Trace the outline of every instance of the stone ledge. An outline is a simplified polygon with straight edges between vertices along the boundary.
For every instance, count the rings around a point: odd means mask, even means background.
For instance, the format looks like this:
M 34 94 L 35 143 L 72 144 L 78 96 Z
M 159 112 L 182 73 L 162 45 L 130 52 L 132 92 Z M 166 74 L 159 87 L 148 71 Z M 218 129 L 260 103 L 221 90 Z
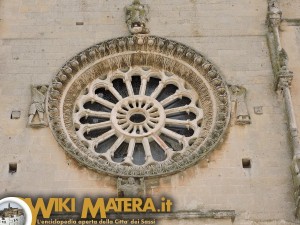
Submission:
M 282 19 L 287 22 L 288 26 L 300 26 L 300 18 L 297 18 L 293 19 Z

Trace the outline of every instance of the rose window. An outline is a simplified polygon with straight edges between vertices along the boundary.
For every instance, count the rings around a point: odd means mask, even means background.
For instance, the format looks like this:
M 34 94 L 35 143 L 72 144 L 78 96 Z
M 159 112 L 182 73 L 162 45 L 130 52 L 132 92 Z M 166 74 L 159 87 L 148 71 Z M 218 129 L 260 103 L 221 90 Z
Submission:
M 149 177 L 165 175 L 181 171 L 195 164 L 203 158 L 221 142 L 229 121 L 230 109 L 228 89 L 226 83 L 216 67 L 202 55 L 194 50 L 180 43 L 159 37 L 144 35 L 136 35 L 127 37 L 121 37 L 97 44 L 81 52 L 66 63 L 52 80 L 47 99 L 47 105 L 49 125 L 56 139 L 66 152 L 83 165 L 97 171 L 120 177 Z
M 182 153 L 186 148 L 199 134 L 201 130 L 201 123 L 203 116 L 203 110 L 199 107 L 198 102 L 199 98 L 196 91 L 184 80 L 173 74 L 147 68 L 136 67 L 131 68 L 126 71 L 119 70 L 111 73 L 104 79 L 97 79 L 90 84 L 79 97 L 76 103 L 77 111 L 75 114 L 75 122 L 76 132 L 80 139 L 90 151 L 95 152 L 108 161 L 118 163 L 130 165 L 139 165 L 155 163 L 170 159 L 173 155 Z

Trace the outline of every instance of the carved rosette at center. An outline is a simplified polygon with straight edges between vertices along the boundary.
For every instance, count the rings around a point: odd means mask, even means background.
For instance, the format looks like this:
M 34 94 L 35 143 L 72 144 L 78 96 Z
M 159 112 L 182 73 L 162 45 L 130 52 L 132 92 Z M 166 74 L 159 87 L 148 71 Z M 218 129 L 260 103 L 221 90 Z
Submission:
M 112 125 L 117 131 L 118 136 L 124 136 L 124 140 L 130 142 L 132 138 L 138 143 L 142 143 L 143 138 L 147 138 L 152 135 L 157 134 L 160 129 L 164 126 L 165 116 L 164 110 L 161 104 L 155 99 L 151 97 L 140 95 L 132 96 L 126 98 L 121 101 L 113 108 L 111 117 Z
M 215 66 L 202 55 L 185 45 L 164 38 L 152 36 L 138 35 L 114 39 L 93 46 L 80 53 L 65 64 L 53 80 L 49 92 L 47 103 L 50 127 L 56 139 L 67 152 L 81 163 L 92 169 L 120 177 L 141 177 L 160 176 L 180 171 L 196 163 L 214 149 L 221 139 L 227 128 L 230 114 L 229 94 L 227 85 Z

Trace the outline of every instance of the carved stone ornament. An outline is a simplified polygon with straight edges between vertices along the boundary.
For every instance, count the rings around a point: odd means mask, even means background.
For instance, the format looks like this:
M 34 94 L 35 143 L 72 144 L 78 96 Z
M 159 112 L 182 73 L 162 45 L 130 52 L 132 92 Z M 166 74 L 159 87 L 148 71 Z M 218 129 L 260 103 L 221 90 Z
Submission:
M 215 148 L 221 139 L 227 127 L 230 115 L 229 95 L 227 85 L 215 66 L 202 55 L 185 45 L 161 37 L 139 35 L 113 39 L 93 46 L 80 53 L 66 63 L 52 81 L 47 102 L 50 127 L 56 139 L 67 152 L 81 163 L 97 171 L 120 177 L 144 177 L 159 176 L 177 172 L 193 165 Z
M 148 16 L 149 10 L 149 6 L 144 4 L 141 4 L 139 0 L 134 0 L 133 3 L 125 8 L 126 12 L 126 22 L 129 30 L 131 34 L 147 34 L 149 33 L 149 29 L 145 27 L 149 19 Z
M 236 118 L 235 122 L 236 124 L 241 125 L 251 124 L 251 121 L 249 113 L 246 102 L 246 88 L 245 88 L 241 86 L 234 85 L 230 85 L 231 99 L 231 101 L 234 103 L 233 112 L 234 110 L 235 120 Z
M 32 85 L 31 88 L 31 95 L 32 95 L 30 108 L 29 111 L 28 126 L 30 127 L 39 128 L 48 126 L 46 122 L 45 121 L 45 114 L 46 110 L 45 105 L 46 96 L 48 88 L 48 85 Z M 38 118 L 35 119 L 36 114 Z
M 288 70 L 288 63 L 289 59 L 287 54 L 285 50 L 283 48 L 279 51 L 278 56 L 279 54 L 278 58 L 279 56 L 279 64 L 280 70 Z
M 278 0 L 269 0 L 268 5 L 268 18 L 269 26 L 272 27 L 278 27 L 280 24 L 282 16 L 282 11 L 280 10 Z
M 278 86 L 277 89 L 282 89 L 287 86 L 290 86 L 293 79 L 293 72 L 289 71 L 288 67 L 288 63 L 289 59 L 287 54 L 285 50 L 283 48 L 279 51 L 278 52 L 278 66 L 276 78 Z
M 139 197 L 137 196 L 144 197 L 145 195 L 145 185 L 144 178 L 136 179 L 132 177 L 130 177 L 127 179 L 118 178 L 117 183 L 118 196 L 121 197 Z
M 262 115 L 263 113 L 263 106 L 257 106 L 255 107 L 254 108 L 254 113 L 258 115 Z

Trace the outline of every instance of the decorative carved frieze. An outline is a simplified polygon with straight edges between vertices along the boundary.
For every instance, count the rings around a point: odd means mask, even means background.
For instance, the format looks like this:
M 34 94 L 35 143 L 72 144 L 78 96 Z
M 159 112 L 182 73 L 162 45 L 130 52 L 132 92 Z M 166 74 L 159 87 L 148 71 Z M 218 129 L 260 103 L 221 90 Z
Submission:
M 148 16 L 149 12 L 149 6 L 144 4 L 141 4 L 139 0 L 134 0 L 133 3 L 125 8 L 126 12 L 126 22 L 130 33 L 133 34 L 147 34 L 151 31 L 146 27 L 147 23 L 149 20 Z
M 39 128 L 48 126 L 45 120 L 46 116 L 45 115 L 46 112 L 45 103 L 48 87 L 48 85 L 32 85 L 31 88 L 31 103 L 29 111 L 28 124 L 29 127 Z M 37 118 L 34 117 L 37 115 Z
M 245 88 L 241 86 L 233 85 L 229 85 L 229 89 L 231 94 L 231 100 L 233 103 L 233 112 L 236 124 L 241 125 L 251 124 L 251 121 L 249 113 L 246 102 L 246 88 Z

